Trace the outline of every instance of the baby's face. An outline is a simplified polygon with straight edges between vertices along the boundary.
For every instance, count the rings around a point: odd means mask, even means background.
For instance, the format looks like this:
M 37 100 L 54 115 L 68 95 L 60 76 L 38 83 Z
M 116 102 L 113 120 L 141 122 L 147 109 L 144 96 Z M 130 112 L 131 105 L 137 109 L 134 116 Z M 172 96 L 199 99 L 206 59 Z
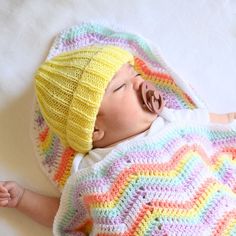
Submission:
M 95 130 L 93 136 L 93 147 L 102 147 L 109 146 L 138 134 L 148 129 L 153 121 L 158 115 L 151 113 L 144 108 L 141 93 L 140 87 L 143 81 L 143 79 L 134 69 L 132 65 L 128 64 L 123 65 L 113 78 L 109 84 L 104 95 L 99 112 L 97 118 L 95 126 Z

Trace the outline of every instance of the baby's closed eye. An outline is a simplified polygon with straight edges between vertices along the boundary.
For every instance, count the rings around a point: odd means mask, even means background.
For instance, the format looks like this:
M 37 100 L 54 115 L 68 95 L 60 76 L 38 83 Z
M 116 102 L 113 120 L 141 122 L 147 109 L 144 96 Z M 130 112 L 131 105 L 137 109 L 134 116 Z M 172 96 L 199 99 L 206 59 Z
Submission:
M 123 84 L 119 86 L 115 89 L 112 91 L 115 92 L 119 90 L 125 86 L 126 86 L 126 83 L 123 83 Z

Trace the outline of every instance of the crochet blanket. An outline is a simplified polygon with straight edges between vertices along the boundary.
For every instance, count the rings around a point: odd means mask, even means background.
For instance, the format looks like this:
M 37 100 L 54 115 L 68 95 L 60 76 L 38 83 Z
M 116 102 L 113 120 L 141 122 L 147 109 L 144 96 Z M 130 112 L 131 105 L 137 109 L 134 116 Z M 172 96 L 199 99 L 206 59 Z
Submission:
M 100 162 L 89 168 L 83 169 L 69 178 L 62 195 L 60 207 L 54 222 L 54 234 L 67 236 L 76 235 L 120 235 L 205 235 L 236 235 L 236 121 L 228 125 L 216 125 L 170 124 L 164 130 L 152 137 L 145 137 L 140 140 L 128 141 L 119 145 Z
M 49 59 L 61 53 L 95 44 L 104 45 L 113 45 L 121 47 L 132 52 L 135 57 L 135 68 L 142 76 L 145 79 L 153 82 L 162 93 L 164 97 L 166 107 L 176 109 L 192 109 L 198 107 L 206 107 L 196 94 L 194 90 L 181 78 L 176 75 L 166 64 L 156 48 L 146 39 L 136 34 L 126 32 L 116 27 L 109 27 L 93 23 L 86 23 L 86 22 L 71 27 L 60 32 L 55 39 L 47 57 Z M 68 177 L 70 176 L 72 163 L 76 152 L 73 149 L 63 146 L 59 139 L 50 129 L 46 123 L 42 115 L 36 100 L 35 99 L 32 129 L 32 138 L 36 154 L 43 170 L 55 186 L 62 191 Z

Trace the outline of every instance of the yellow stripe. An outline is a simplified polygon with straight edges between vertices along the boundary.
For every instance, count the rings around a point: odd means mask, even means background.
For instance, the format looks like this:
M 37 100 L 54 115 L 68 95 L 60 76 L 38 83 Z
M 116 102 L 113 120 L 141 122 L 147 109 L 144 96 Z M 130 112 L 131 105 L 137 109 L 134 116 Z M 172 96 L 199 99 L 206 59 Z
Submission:
M 195 219 L 202 213 L 204 208 L 207 204 L 207 203 L 215 194 L 218 190 L 225 191 L 231 195 L 235 197 L 232 193 L 231 189 L 225 187 L 218 183 L 215 183 L 217 184 L 210 186 L 212 187 L 208 189 L 208 193 L 201 197 L 201 201 L 196 201 L 191 209 L 179 209 L 163 208 L 159 207 L 154 209 L 152 214 L 150 213 L 146 216 L 144 218 L 139 224 L 139 227 L 136 233 L 136 235 L 143 235 L 146 231 L 146 230 L 150 228 L 151 223 L 157 218 L 161 217 L 162 218 L 176 218 L 182 220 L 186 219 L 190 220 L 190 221 Z M 233 220 L 232 226 L 231 228 L 236 224 Z
M 236 160 L 233 160 L 233 156 L 232 153 L 221 153 L 217 158 L 217 160 L 215 164 L 211 166 L 211 169 L 215 172 L 220 172 L 220 169 L 222 169 L 222 167 L 227 161 L 227 165 L 231 166 L 231 167 L 236 165 Z

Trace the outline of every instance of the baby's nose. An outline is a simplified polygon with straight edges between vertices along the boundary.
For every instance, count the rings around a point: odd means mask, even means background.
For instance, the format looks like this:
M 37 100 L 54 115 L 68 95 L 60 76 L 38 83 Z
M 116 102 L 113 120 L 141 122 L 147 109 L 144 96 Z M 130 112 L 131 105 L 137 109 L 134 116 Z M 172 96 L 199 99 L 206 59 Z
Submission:
M 142 83 L 143 83 L 144 79 L 140 76 L 136 76 L 133 81 L 133 86 L 135 90 L 139 90 Z

